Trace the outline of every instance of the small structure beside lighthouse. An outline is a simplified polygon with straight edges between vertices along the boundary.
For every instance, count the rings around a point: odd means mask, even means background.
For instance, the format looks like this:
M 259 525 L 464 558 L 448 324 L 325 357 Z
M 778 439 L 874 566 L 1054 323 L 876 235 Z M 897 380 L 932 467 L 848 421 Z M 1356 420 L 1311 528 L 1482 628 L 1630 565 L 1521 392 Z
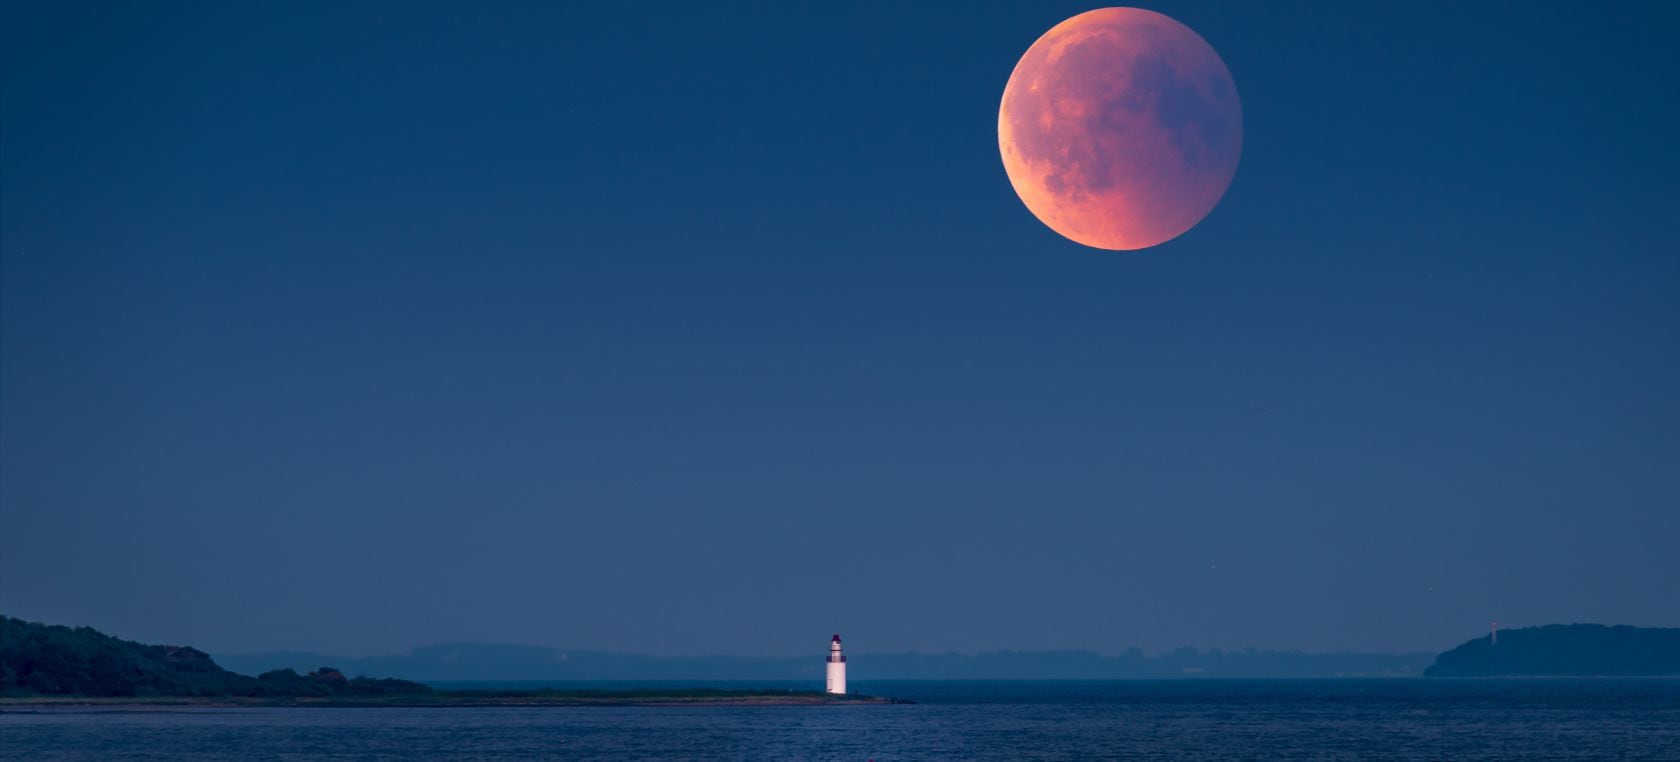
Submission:
M 836 634 L 832 638 L 826 666 L 827 680 L 826 693 L 846 695 L 846 659 L 843 653 L 840 635 Z

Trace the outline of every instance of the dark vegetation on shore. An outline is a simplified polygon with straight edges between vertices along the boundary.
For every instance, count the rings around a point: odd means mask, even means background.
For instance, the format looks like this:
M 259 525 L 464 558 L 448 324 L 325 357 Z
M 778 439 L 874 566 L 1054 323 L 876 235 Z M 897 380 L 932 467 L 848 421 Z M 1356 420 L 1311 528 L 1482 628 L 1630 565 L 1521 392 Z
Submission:
M 1496 644 L 1491 635 L 1473 639 L 1441 654 L 1425 674 L 1432 677 L 1566 676 L 1663 676 L 1680 675 L 1680 628 L 1646 628 L 1592 624 L 1560 624 L 1499 631 Z
M 433 690 L 424 684 L 391 678 L 347 677 L 337 670 L 326 666 L 302 675 L 291 669 L 277 669 L 252 677 L 222 669 L 205 652 L 186 646 L 146 645 L 113 637 L 87 627 L 74 628 L 29 622 L 0 615 L 0 696 L 180 697 L 360 697 L 425 694 Z

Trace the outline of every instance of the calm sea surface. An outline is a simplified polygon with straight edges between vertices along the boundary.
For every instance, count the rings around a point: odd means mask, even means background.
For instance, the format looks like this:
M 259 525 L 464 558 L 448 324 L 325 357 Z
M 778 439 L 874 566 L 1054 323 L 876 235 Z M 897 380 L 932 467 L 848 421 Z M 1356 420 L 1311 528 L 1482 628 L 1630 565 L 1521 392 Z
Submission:
M 915 699 L 915 705 L 785 707 L 648 708 L 587 707 L 418 709 L 212 709 L 156 710 L 62 709 L 0 713 L 0 756 L 9 759 L 177 759 L 400 758 L 405 757 L 611 759 L 1097 759 L 1633 759 L 1680 760 L 1680 680 L 1423 680 L 1370 681 L 942 682 L 855 682 L 859 692 Z

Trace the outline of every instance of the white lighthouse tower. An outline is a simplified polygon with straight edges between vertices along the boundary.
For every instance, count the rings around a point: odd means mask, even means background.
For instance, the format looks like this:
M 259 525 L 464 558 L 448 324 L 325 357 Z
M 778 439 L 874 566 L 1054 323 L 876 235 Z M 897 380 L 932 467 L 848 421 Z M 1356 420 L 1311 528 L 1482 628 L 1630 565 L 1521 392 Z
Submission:
M 846 659 L 843 653 L 840 636 L 836 633 L 832 638 L 826 666 L 827 682 L 826 693 L 842 695 L 846 693 Z

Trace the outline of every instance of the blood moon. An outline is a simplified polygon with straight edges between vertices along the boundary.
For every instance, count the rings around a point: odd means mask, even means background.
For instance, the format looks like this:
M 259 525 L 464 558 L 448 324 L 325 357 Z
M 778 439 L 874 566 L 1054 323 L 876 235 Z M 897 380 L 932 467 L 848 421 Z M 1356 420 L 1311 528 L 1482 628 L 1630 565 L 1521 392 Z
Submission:
M 1188 231 L 1212 210 L 1229 186 L 1240 158 L 1243 126 L 1240 102 L 1228 69 L 1213 48 L 1191 29 L 1162 14 L 1137 8 L 1103 8 L 1073 16 L 1045 32 L 1024 54 L 1006 83 L 999 112 L 998 137 L 1004 166 L 1015 191 L 1033 214 L 1056 232 L 1083 245 L 1109 250 L 1133 250 L 1161 244 Z

